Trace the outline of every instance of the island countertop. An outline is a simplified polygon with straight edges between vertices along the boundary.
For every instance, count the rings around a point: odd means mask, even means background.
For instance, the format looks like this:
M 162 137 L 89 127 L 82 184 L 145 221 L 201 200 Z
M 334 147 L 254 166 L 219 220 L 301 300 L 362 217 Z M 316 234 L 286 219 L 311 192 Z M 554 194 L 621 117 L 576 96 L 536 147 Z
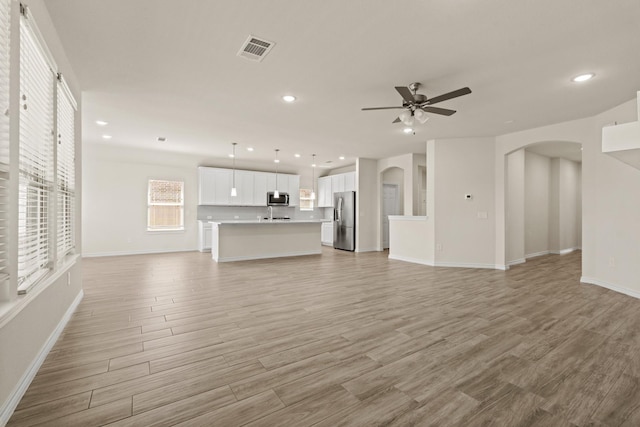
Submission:
M 259 220 L 210 220 L 211 226 L 212 258 L 217 262 L 239 261 L 246 260 L 321 254 L 321 225 L 328 220 L 321 219 L 277 220 Z
M 285 224 L 289 223 L 293 224 L 310 223 L 318 223 L 331 222 L 331 220 L 325 219 L 276 219 L 272 220 L 266 219 L 259 220 L 255 219 L 253 220 L 209 220 L 208 222 L 213 224 L 224 225 L 231 225 L 236 224 L 240 225 L 257 224 Z

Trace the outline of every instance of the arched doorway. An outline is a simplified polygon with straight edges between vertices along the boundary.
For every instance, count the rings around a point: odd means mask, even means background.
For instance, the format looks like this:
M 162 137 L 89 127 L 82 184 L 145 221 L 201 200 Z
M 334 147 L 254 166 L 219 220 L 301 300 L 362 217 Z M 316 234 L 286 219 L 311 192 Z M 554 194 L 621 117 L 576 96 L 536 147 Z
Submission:
M 582 185 L 581 168 L 581 144 L 567 141 L 545 141 L 526 145 L 505 155 L 506 172 L 505 177 L 505 245 L 507 266 L 525 262 L 527 258 L 548 254 L 563 254 L 581 248 L 581 229 L 582 225 L 581 192 Z

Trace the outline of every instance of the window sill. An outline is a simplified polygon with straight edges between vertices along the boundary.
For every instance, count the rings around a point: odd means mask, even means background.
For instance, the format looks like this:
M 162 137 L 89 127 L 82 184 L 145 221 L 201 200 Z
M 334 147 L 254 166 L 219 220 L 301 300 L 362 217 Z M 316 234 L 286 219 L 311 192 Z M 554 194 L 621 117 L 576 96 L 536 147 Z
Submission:
M 59 266 L 57 270 L 44 277 L 30 289 L 28 293 L 22 295 L 18 295 L 16 299 L 9 301 L 0 301 L 0 329 L 8 322 L 16 316 L 22 309 L 26 305 L 38 295 L 70 270 L 76 263 L 80 256 L 78 253 L 73 255 L 67 255 L 63 264 Z
M 186 231 L 183 227 L 182 229 L 148 229 L 145 231 L 149 234 L 166 234 L 183 233 Z

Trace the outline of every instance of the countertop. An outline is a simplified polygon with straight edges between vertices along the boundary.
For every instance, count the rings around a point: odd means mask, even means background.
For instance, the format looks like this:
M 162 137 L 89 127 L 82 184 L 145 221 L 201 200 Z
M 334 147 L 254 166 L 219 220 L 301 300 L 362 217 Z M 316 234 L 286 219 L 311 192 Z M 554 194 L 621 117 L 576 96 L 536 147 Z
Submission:
M 210 220 L 207 222 L 214 224 L 225 225 L 234 224 L 239 225 L 243 224 L 247 225 L 252 224 L 286 224 L 315 223 L 331 222 L 331 220 L 325 219 L 286 219 L 288 220 L 276 219 L 272 220 L 264 219 L 259 220 L 255 219 L 256 220 Z

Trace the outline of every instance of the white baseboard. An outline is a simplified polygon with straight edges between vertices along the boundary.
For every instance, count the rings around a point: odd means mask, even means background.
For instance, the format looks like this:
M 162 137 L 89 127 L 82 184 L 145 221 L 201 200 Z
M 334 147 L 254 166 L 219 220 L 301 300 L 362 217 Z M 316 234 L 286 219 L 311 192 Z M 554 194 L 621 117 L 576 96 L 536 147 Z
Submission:
M 388 257 L 389 259 L 401 261 L 418 264 L 430 266 L 434 266 L 434 262 L 428 262 L 427 260 L 416 258 L 390 254 Z
M 471 263 L 439 262 L 435 262 L 435 267 L 444 267 L 467 268 L 491 269 L 507 269 L 495 264 L 485 264 Z
M 376 248 L 359 248 L 361 249 L 356 248 L 355 252 L 378 252 L 382 251 L 382 249 Z
M 564 255 L 572 252 L 576 250 L 581 250 L 578 248 L 565 248 L 567 249 L 563 249 L 556 251 L 549 251 L 550 254 Z
M 198 251 L 198 248 L 193 248 L 191 249 L 180 249 L 158 250 L 152 250 L 130 251 L 107 252 L 93 253 L 83 253 L 81 257 L 85 258 L 99 257 L 120 256 L 138 255 L 151 254 L 169 253 L 182 252 L 189 252 Z
M 603 281 L 598 279 L 582 276 L 579 281 L 582 283 L 590 284 L 606 288 L 614 291 L 620 293 L 634 297 L 640 299 L 640 291 L 633 290 L 617 285 Z
M 525 254 L 525 259 L 528 259 L 540 256 L 548 255 L 550 252 L 547 250 L 543 251 L 542 251 L 529 254 Z
M 320 255 L 322 250 L 315 250 L 313 251 L 291 252 L 287 253 L 283 253 L 271 255 L 251 256 L 227 257 L 216 260 L 218 262 L 228 262 L 241 261 L 261 259 L 270 259 L 275 258 L 290 257 L 312 255 Z
M 60 321 L 43 346 L 40 351 L 32 362 L 30 366 L 22 376 L 20 380 L 10 395 L 9 399 L 0 406 L 0 426 L 4 426 L 9 420 L 15 409 L 18 405 L 38 371 L 45 360 L 48 354 L 57 341 L 68 322 L 83 298 L 83 290 L 80 291 L 65 313 Z
M 508 264 L 509 266 L 521 264 L 526 262 L 526 260 L 525 258 L 521 258 L 519 259 L 513 260 L 508 262 Z

